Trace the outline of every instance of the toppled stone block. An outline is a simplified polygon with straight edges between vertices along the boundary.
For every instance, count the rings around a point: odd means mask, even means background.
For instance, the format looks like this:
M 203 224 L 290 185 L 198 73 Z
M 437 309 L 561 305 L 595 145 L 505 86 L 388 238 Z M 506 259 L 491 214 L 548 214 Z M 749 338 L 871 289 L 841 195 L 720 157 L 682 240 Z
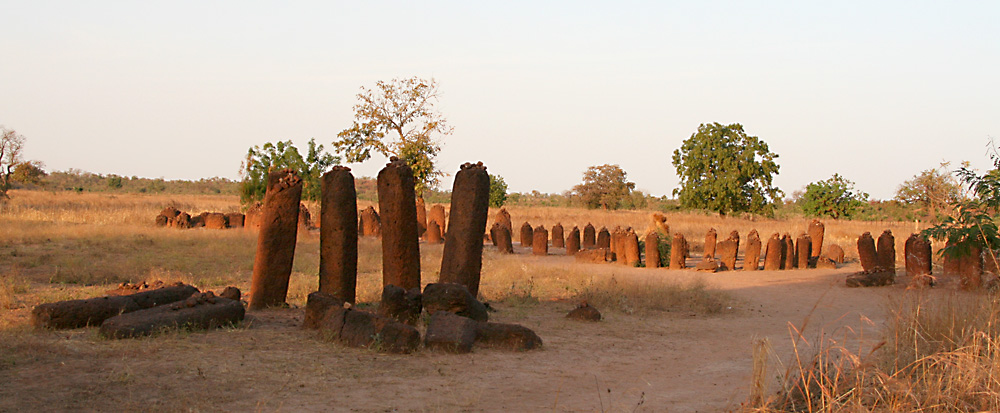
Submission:
M 543 345 L 541 338 L 532 330 L 523 326 L 514 324 L 492 323 L 480 322 L 478 325 L 476 337 L 476 343 L 486 347 L 503 349 L 517 351 L 524 351 L 541 348 Z
M 401 322 L 411 325 L 415 325 L 422 311 L 422 295 L 419 288 L 414 288 L 407 291 L 395 285 L 386 285 L 383 289 L 379 310 L 379 315 Z
M 430 349 L 456 353 L 466 353 L 471 352 L 477 336 L 477 322 L 469 318 L 460 316 L 446 311 L 438 311 L 433 314 L 427 329 L 424 341 L 426 346 Z
M 320 325 L 320 332 L 325 339 L 339 342 L 347 346 L 394 353 L 409 353 L 417 349 L 420 343 L 419 333 L 414 327 L 379 316 L 375 314 L 342 307 L 329 312 Z
M 89 299 L 73 300 L 41 304 L 32 309 L 32 326 L 62 329 L 75 328 L 99 325 L 111 317 L 178 301 L 186 299 L 199 290 L 191 285 L 178 284 L 173 286 L 150 290 L 122 296 L 108 296 Z
M 304 328 L 313 329 L 318 329 L 331 310 L 343 307 L 344 301 L 330 294 L 318 291 L 308 294 L 303 325 Z
M 424 290 L 422 298 L 422 304 L 427 313 L 433 316 L 434 312 L 445 311 L 449 312 L 478 321 L 488 321 L 488 314 L 486 306 L 475 298 L 464 285 L 453 283 L 433 283 L 427 285 Z
M 598 309 L 590 305 L 585 301 L 584 301 L 566 315 L 566 318 L 575 320 L 586 321 L 601 321 L 602 316 Z
M 612 260 L 612 255 L 608 248 L 598 248 L 594 249 L 579 250 L 574 256 L 577 262 L 604 263 Z
M 194 294 L 187 299 L 166 305 L 119 315 L 106 320 L 101 324 L 100 333 L 104 336 L 110 338 L 130 338 L 151 335 L 162 330 L 172 328 L 199 329 L 208 329 L 236 323 L 244 319 L 245 310 L 241 302 L 215 296 L 212 292 Z

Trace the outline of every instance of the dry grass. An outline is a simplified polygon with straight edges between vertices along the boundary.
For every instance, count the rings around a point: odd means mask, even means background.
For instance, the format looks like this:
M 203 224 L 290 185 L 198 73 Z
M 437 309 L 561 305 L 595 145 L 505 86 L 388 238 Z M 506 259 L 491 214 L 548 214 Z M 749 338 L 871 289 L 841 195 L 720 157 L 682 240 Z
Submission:
M 793 411 L 827 412 L 856 411 L 1000 411 L 1000 299 L 990 295 L 959 293 L 932 297 L 912 293 L 889 304 L 891 315 L 879 342 L 872 345 L 857 331 L 853 339 L 824 336 L 813 342 L 805 340 L 798 329 L 791 328 L 795 352 L 780 379 L 780 389 L 773 397 L 765 398 L 761 395 L 771 357 L 759 356 L 760 350 L 755 348 L 755 376 L 748 410 L 766 412 Z

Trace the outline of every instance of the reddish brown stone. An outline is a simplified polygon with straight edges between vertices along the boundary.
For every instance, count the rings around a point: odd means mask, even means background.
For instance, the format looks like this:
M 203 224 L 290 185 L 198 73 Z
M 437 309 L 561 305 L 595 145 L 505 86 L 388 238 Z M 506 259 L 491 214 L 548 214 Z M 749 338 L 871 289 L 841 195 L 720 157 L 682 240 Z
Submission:
M 884 271 L 877 267 L 872 271 L 864 271 L 847 276 L 846 283 L 847 287 L 874 287 L 890 285 L 894 283 L 895 274 L 888 271 Z
M 184 301 L 119 315 L 106 320 L 101 324 L 100 333 L 107 338 L 130 338 L 150 335 L 168 328 L 197 329 L 209 329 L 237 323 L 244 319 L 245 310 L 241 302 L 214 296 L 212 292 L 195 294 Z
M 476 344 L 491 348 L 503 349 L 514 351 L 524 351 L 541 348 L 543 344 L 539 336 L 534 331 L 522 326 L 513 324 L 477 322 Z
M 682 233 L 674 233 L 671 245 L 671 253 L 669 269 L 686 269 L 686 261 L 688 250 L 688 246 Z
M 512 244 L 510 228 L 498 222 L 494 224 L 493 229 L 494 237 L 494 241 L 496 244 L 499 252 L 507 254 L 513 254 L 514 252 Z
M 341 299 L 332 295 L 319 291 L 308 294 L 303 324 L 303 328 L 312 329 L 318 329 L 329 312 L 334 309 L 342 308 L 345 302 Z
M 477 321 L 488 321 L 489 316 L 485 305 L 480 302 L 469 292 L 467 287 L 463 285 L 454 283 L 432 283 L 425 286 L 422 298 L 422 304 L 425 311 L 431 315 L 439 311 L 448 311 L 464 317 L 468 317 Z
M 801 234 L 796 240 L 796 257 L 795 268 L 804 269 L 809 268 L 811 245 L 811 240 L 808 234 Z
M 808 226 L 807 232 L 810 238 L 811 242 L 810 254 L 808 255 L 813 259 L 812 261 L 821 256 L 825 232 L 825 226 L 819 219 L 813 219 Z M 815 266 L 814 262 L 812 266 Z
M 839 245 L 835 244 L 829 244 L 823 253 L 823 256 L 835 262 L 835 263 L 842 264 L 844 261 L 844 251 Z
M 417 225 L 418 230 L 418 234 L 422 237 L 424 236 L 427 229 L 428 224 L 427 217 L 427 211 L 424 199 L 420 196 L 418 196 L 415 201 L 416 205 Z
M 582 321 L 600 321 L 602 318 L 600 311 L 594 307 L 589 305 L 586 301 L 584 301 L 566 315 L 566 318 Z
M 748 234 L 745 251 L 743 269 L 746 271 L 757 271 L 759 268 L 759 264 L 761 248 L 762 247 L 758 232 L 754 229 Z
M 445 239 L 445 236 L 447 228 L 448 220 L 446 211 L 443 205 L 437 204 L 433 205 L 428 213 L 428 222 L 432 221 L 437 223 L 440 230 L 440 235 L 442 239 Z
M 612 256 L 609 250 L 605 248 L 597 248 L 593 249 L 579 250 L 574 256 L 577 262 L 604 263 L 611 260 Z
M 592 224 L 588 223 L 584 228 L 583 232 L 583 236 L 581 245 L 582 249 L 592 249 L 597 245 L 596 240 L 596 236 L 595 229 Z
M 321 183 L 320 244 L 319 280 L 319 291 L 329 294 L 346 302 L 355 303 L 356 295 L 358 248 L 358 222 L 356 196 L 353 175 L 348 167 L 334 166 L 331 170 L 323 175 Z
M 420 289 L 416 288 L 407 291 L 392 284 L 384 286 L 379 307 L 379 315 L 404 323 L 415 326 L 422 312 L 422 295 Z
M 521 226 L 520 233 L 520 243 L 522 247 L 531 247 L 533 240 L 533 229 L 530 223 L 526 222 Z
M 982 285 L 983 265 L 982 252 L 982 248 L 977 245 L 969 246 L 967 251 L 960 251 L 958 262 L 960 282 L 960 288 L 967 290 L 974 290 L 979 289 Z
M 644 239 L 645 259 L 645 268 L 658 268 L 662 266 L 659 247 L 659 237 L 655 231 L 647 234 Z
M 293 261 L 296 242 L 300 200 L 303 182 L 293 169 L 283 169 L 269 174 L 262 212 L 260 232 L 258 238 L 253 271 L 249 309 L 256 310 L 271 306 L 281 305 L 285 303 Z
M 580 231 L 575 225 L 566 237 L 565 246 L 567 255 L 572 256 L 576 254 L 580 249 L 581 244 L 580 237 Z
M 890 230 L 886 229 L 879 237 L 877 242 L 876 265 L 885 271 L 889 271 L 895 274 L 895 265 L 896 259 L 894 238 Z
M 502 225 L 507 227 L 509 231 L 512 231 L 512 226 L 511 217 L 509 213 L 505 208 L 501 208 L 497 213 L 494 218 L 494 223 L 497 224 Z
M 782 256 L 784 260 L 782 269 L 788 270 L 794 268 L 797 263 L 797 258 L 796 249 L 794 244 L 794 240 L 787 233 L 782 236 L 782 241 L 784 245 L 783 250 L 783 254 Z
M 543 226 L 539 226 L 533 230 L 532 235 L 533 233 L 532 250 L 533 254 L 536 255 L 544 256 L 548 254 L 548 232 Z
M 187 212 L 182 212 L 176 216 L 168 225 L 174 228 L 183 229 L 192 228 L 191 217 Z
M 445 311 L 438 311 L 432 315 L 426 331 L 424 343 L 426 347 L 432 350 L 437 350 L 454 353 L 466 353 L 471 352 L 477 336 L 477 322 L 469 318 L 464 317 Z
M 714 228 L 710 228 L 706 234 L 704 246 L 703 251 L 703 260 L 714 260 L 715 256 L 717 240 L 717 233 Z
M 377 180 L 380 217 L 382 222 L 382 243 L 383 285 L 395 285 L 404 289 L 420 288 L 420 261 L 419 238 L 417 234 L 414 180 L 412 171 L 405 161 L 393 157 L 390 162 L 379 172 Z
M 730 271 L 735 270 L 738 253 L 738 238 L 735 239 L 730 238 L 717 243 L 717 247 L 716 249 L 720 258 L 719 261 L 719 270 L 724 271 Z
M 876 248 L 874 240 L 869 232 L 864 232 L 858 239 L 857 244 L 859 259 L 864 272 L 873 272 L 878 265 Z
M 913 233 L 906 241 L 904 245 L 905 267 L 907 275 L 913 277 L 932 274 L 931 245 L 929 241 L 918 234 Z
M 244 214 L 236 212 L 232 212 L 234 213 L 229 213 L 225 214 L 228 228 L 240 228 L 244 227 L 245 218 Z
M 622 260 L 619 256 L 621 253 L 622 230 L 620 226 L 616 226 L 610 233 L 609 248 L 612 254 L 614 254 L 616 261 L 617 260 L 620 264 Z
M 769 271 L 774 271 L 782 269 L 783 259 L 782 251 L 784 250 L 784 245 L 778 233 L 773 233 L 768 240 L 765 253 L 764 266 L 764 270 Z
M 33 326 L 59 329 L 76 328 L 99 325 L 107 319 L 120 314 L 146 309 L 186 299 L 199 290 L 189 285 L 177 284 L 172 286 L 154 289 L 127 295 L 101 297 L 89 299 L 72 300 L 41 304 L 32 309 L 31 322 Z
M 597 248 L 604 248 L 610 251 L 611 247 L 611 235 L 606 227 L 602 227 L 597 235 L 595 246 Z
M 208 214 L 208 212 L 204 212 L 196 216 L 191 216 L 190 223 L 190 228 L 201 228 L 205 226 L 205 218 Z
M 217 295 L 220 297 L 238 301 L 241 299 L 241 292 L 238 287 L 231 286 L 227 286 L 224 290 Z
M 257 202 L 248 207 L 245 214 L 244 224 L 244 228 L 250 230 L 259 230 L 260 227 L 261 215 L 263 208 L 263 203 Z
M 203 219 L 205 228 L 210 229 L 223 229 L 227 228 L 226 215 L 217 212 L 205 213 Z
M 560 222 L 556 224 L 556 225 L 552 227 L 550 237 L 551 235 L 551 243 L 554 248 L 565 248 L 564 229 Z
M 367 348 L 371 350 L 395 353 L 409 353 L 416 350 L 420 343 L 420 334 L 414 327 L 371 313 L 350 309 L 340 308 L 332 311 L 324 319 L 320 327 L 321 336 L 326 339 L 339 342 L 345 346 Z
M 371 205 L 360 212 L 359 215 L 358 232 L 359 236 L 364 236 L 377 237 L 381 236 L 381 219 L 379 215 Z
M 440 272 L 440 282 L 454 282 L 466 285 L 473 296 L 478 295 L 481 274 L 483 241 L 488 215 L 490 180 L 486 167 L 480 162 L 475 164 L 469 163 L 463 164 L 455 177 L 452 195 L 450 229 L 447 231 Z
M 640 253 L 637 233 L 636 235 L 633 230 L 630 229 L 621 235 L 622 252 L 624 265 L 632 267 L 638 266 L 640 262 Z
M 428 244 L 440 244 L 444 241 L 441 237 L 441 231 L 436 221 L 430 221 L 430 222 L 424 235 L 425 239 Z
M 308 232 L 313 226 L 312 222 L 311 215 L 308 209 L 304 204 L 300 203 L 297 222 L 297 230 L 304 232 Z

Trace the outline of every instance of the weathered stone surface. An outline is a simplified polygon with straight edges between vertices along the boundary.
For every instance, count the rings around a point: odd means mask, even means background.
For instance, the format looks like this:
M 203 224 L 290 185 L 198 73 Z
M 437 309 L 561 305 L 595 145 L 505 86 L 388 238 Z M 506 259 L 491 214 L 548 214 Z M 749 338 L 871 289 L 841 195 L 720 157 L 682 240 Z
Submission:
M 228 227 L 228 222 L 225 214 L 217 212 L 207 213 L 204 217 L 204 224 L 207 229 L 224 229 Z
M 494 218 L 494 223 L 501 225 L 506 226 L 511 233 L 513 228 L 512 226 L 511 217 L 509 213 L 505 208 L 501 208 L 497 213 Z
M 428 222 L 436 222 L 440 230 L 440 236 L 444 239 L 448 225 L 448 219 L 446 211 L 443 205 L 436 204 L 433 205 L 428 213 Z
M 533 239 L 534 237 L 533 233 L 533 229 L 529 222 L 525 222 L 521 227 L 520 232 L 520 243 L 522 247 L 528 247 L 532 246 Z
M 437 222 L 432 220 L 429 223 L 425 232 L 424 237 L 427 243 L 432 245 L 436 244 L 440 244 L 444 242 L 441 236 L 441 231 L 439 226 Z
M 544 256 L 548 254 L 548 232 L 543 226 L 539 226 L 533 229 L 533 240 L 531 244 L 533 254 L 535 255 Z
M 453 283 L 431 283 L 425 287 L 422 299 L 424 310 L 431 315 L 438 311 L 446 311 L 450 312 L 479 321 L 488 321 L 488 313 L 485 305 L 478 301 L 468 290 L 464 285 Z
M 226 219 L 228 228 L 240 228 L 244 227 L 245 219 L 245 215 L 241 213 L 235 212 L 225 214 Z
M 151 335 L 162 330 L 171 328 L 198 329 L 208 329 L 237 323 L 244 318 L 245 310 L 241 302 L 215 296 L 212 292 L 194 294 L 185 300 L 151 308 L 119 315 L 109 318 L 102 323 L 99 331 L 104 336 L 110 338 L 130 338 Z
M 305 204 L 300 202 L 299 210 L 298 212 L 297 227 L 298 231 L 300 231 L 307 234 L 309 230 L 313 228 L 312 216 Z
M 384 286 L 379 307 L 379 315 L 393 320 L 411 325 L 416 325 L 422 311 L 422 295 L 418 287 L 407 291 L 397 286 L 391 284 Z
M 783 252 L 783 265 L 782 269 L 790 270 L 790 269 L 794 268 L 797 262 L 797 256 L 794 241 L 789 234 L 785 233 L 782 237 L 782 242 L 784 243 Z
M 915 233 L 906 239 L 904 246 L 905 267 L 907 275 L 913 277 L 932 274 L 932 251 L 930 241 Z
M 550 232 L 551 240 L 551 245 L 555 248 L 565 248 L 565 240 L 564 229 L 560 222 L 553 226 Z
M 341 166 L 335 166 L 322 176 L 321 187 L 320 238 L 319 291 L 335 296 L 346 302 L 354 303 L 356 298 L 358 247 L 358 218 L 354 178 L 349 168 Z
M 671 254 L 670 258 L 669 269 L 676 270 L 686 268 L 686 261 L 688 249 L 688 245 L 682 233 L 674 233 L 671 245 Z
M 960 279 L 960 288 L 966 290 L 974 290 L 978 289 L 982 286 L 983 270 L 982 248 L 977 245 L 969 247 L 965 254 L 960 254 L 958 261 L 958 272 Z
M 522 326 L 513 324 L 493 323 L 481 322 L 477 324 L 477 333 L 476 344 L 491 348 L 503 349 L 517 351 L 524 351 L 541 348 L 543 345 L 541 338 L 532 330 Z
M 495 242 L 499 252 L 507 254 L 513 254 L 514 252 L 512 244 L 510 228 L 498 222 L 494 224 L 493 228 L 494 238 L 494 242 Z
M 37 327 L 64 329 L 99 325 L 109 318 L 122 314 L 171 303 L 185 299 L 198 292 L 198 288 L 188 285 L 181 284 L 173 286 L 149 290 L 128 295 L 108 296 L 88 299 L 72 300 L 41 304 L 33 308 L 31 316 L 31 324 Z
M 755 271 L 759 270 L 759 264 L 762 245 L 758 232 L 754 229 L 748 234 L 747 239 L 745 252 L 743 269 L 746 271 Z
M 328 340 L 339 342 L 347 346 L 365 348 L 377 351 L 396 353 L 409 353 L 417 349 L 420 343 L 420 336 L 418 331 L 413 327 L 375 314 L 347 308 L 341 308 L 331 311 L 321 324 L 320 328 L 321 336 Z
M 205 218 L 208 212 L 204 212 L 198 215 L 191 216 L 190 223 L 190 228 L 201 228 L 205 226 Z
M 656 232 L 651 232 L 646 235 L 644 240 L 645 258 L 645 264 L 646 268 L 660 268 L 662 265 L 659 247 L 659 238 Z
M 584 249 L 592 249 L 597 245 L 596 240 L 596 234 L 594 226 L 590 222 L 584 227 L 581 247 Z
M 158 280 L 151 283 L 141 282 L 136 283 L 124 282 L 118 285 L 115 289 L 107 290 L 105 291 L 105 295 L 112 296 L 131 295 L 140 292 L 156 289 L 167 287 L 167 285 L 161 281 Z
M 359 236 L 364 236 L 377 237 L 381 236 L 381 219 L 379 215 L 371 205 L 360 212 L 359 215 L 358 232 Z
M 424 237 L 426 232 L 428 223 L 427 218 L 427 210 L 424 199 L 420 195 L 415 198 L 416 209 L 417 223 L 418 232 L 419 236 Z
M 809 268 L 809 264 L 811 247 L 811 238 L 806 234 L 801 234 L 796 240 L 796 257 L 795 268 L 804 269 Z
M 810 251 L 811 262 L 822 255 L 822 251 L 825 233 L 825 225 L 818 219 L 812 219 L 808 225 L 807 232 L 811 240 Z
M 169 225 L 180 213 L 180 211 L 173 207 L 165 207 L 157 216 L 155 222 L 156 226 L 161 227 Z
M 392 157 L 389 162 L 379 173 L 377 178 L 380 218 L 382 222 L 381 235 L 382 246 L 383 286 L 395 285 L 404 289 L 420 288 L 420 261 L 419 238 L 417 232 L 414 180 L 412 171 L 405 161 Z
M 583 321 L 600 321 L 602 318 L 600 311 L 585 301 L 582 301 L 575 309 L 570 311 L 565 318 Z
M 474 320 L 445 311 L 437 311 L 431 317 L 427 329 L 424 342 L 426 347 L 432 350 L 437 350 L 454 353 L 466 353 L 471 352 L 477 336 L 478 323 Z
M 638 266 L 640 259 L 640 255 L 638 237 L 630 228 L 627 232 L 622 233 L 621 238 L 623 261 L 624 265 L 632 267 Z
M 738 252 L 738 245 L 734 239 L 727 239 L 716 243 L 716 250 L 718 257 L 719 255 L 718 266 L 718 271 L 728 271 L 735 270 Z
M 837 244 L 829 244 L 825 249 L 822 256 L 830 259 L 834 261 L 839 264 L 842 264 L 844 261 L 844 250 Z
M 824 256 L 818 258 L 816 262 L 816 267 L 826 269 L 837 269 L 837 263 L 833 260 L 828 257 Z
M 440 273 L 440 282 L 454 282 L 466 285 L 473 296 L 478 296 L 482 263 L 483 235 L 486 231 L 486 223 L 488 218 L 490 179 L 485 166 L 480 162 L 475 164 L 469 163 L 463 164 L 455 177 L 452 195 L 450 228 L 447 232 Z
M 864 272 L 874 271 L 878 265 L 876 248 L 874 240 L 869 232 L 865 232 L 858 238 L 857 245 L 859 260 L 862 266 Z
M 587 249 L 578 251 L 574 256 L 577 262 L 602 263 L 607 262 L 611 260 L 611 252 L 606 248 L 597 248 L 595 249 Z
M 717 232 L 714 228 L 710 228 L 706 234 L 704 246 L 703 260 L 707 260 L 714 261 L 715 257 L 716 248 L 717 240 Z
M 876 263 L 877 266 L 886 271 L 891 271 L 895 276 L 895 265 L 896 259 L 894 237 L 890 230 L 887 229 L 880 235 L 877 242 Z
M 260 230 L 258 237 L 253 270 L 249 309 L 256 310 L 271 306 L 281 305 L 285 303 L 293 261 L 297 235 L 297 227 L 302 187 L 302 180 L 292 168 L 269 172 L 261 217 Z
M 303 324 L 303 328 L 312 329 L 318 329 L 324 319 L 332 309 L 343 308 L 345 301 L 333 295 L 319 291 L 308 294 Z
M 784 245 L 778 233 L 773 233 L 768 240 L 765 253 L 764 271 L 773 271 L 782 269 L 783 263 L 783 255 Z
M 720 267 L 718 261 L 714 259 L 704 258 L 696 264 L 695 270 L 702 272 L 709 272 L 713 273 L 719 271 Z
M 598 248 L 603 248 L 611 250 L 611 234 L 606 227 L 602 227 L 598 232 L 595 247 Z
M 248 230 L 259 230 L 262 216 L 263 204 L 260 202 L 255 202 L 246 209 L 244 223 L 244 228 Z
M 167 225 L 174 228 L 183 229 L 192 228 L 191 216 L 185 212 L 181 212 Z
M 623 231 L 620 226 L 616 226 L 610 233 L 610 241 L 609 246 L 610 250 L 615 256 L 615 260 L 621 263 L 623 260 L 621 256 L 622 254 L 622 241 Z
M 895 277 L 894 272 L 884 271 L 877 267 L 874 271 L 864 271 L 857 273 L 848 276 L 846 282 L 847 287 L 873 287 L 890 285 L 894 283 Z
M 580 249 L 581 245 L 580 232 L 578 228 L 575 225 L 566 236 L 565 246 L 567 255 L 572 256 L 576 254 Z
M 238 301 L 241 299 L 241 292 L 239 288 L 232 286 L 228 286 L 216 295 L 220 297 Z

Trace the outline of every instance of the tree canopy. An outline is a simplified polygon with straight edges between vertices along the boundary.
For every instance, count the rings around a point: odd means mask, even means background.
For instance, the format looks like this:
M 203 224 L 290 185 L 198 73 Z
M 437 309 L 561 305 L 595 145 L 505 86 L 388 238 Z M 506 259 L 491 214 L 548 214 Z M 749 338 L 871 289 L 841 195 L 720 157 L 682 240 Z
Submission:
M 674 151 L 672 162 L 680 179 L 681 187 L 672 191 L 678 198 L 683 208 L 707 209 L 724 214 L 745 212 L 769 215 L 773 213 L 775 203 L 784 193 L 772 185 L 773 176 L 778 175 L 779 167 L 775 161 L 778 155 L 770 152 L 767 144 L 756 136 L 747 135 L 740 123 L 725 125 L 717 123 L 699 125 L 696 133 L 682 143 L 681 147 Z
M 616 164 L 607 164 L 598 166 L 591 166 L 583 173 L 583 183 L 574 186 L 574 192 L 580 197 L 587 208 L 617 209 L 621 208 L 624 202 L 628 200 L 631 192 L 635 187 L 634 183 L 628 181 L 626 172 Z
M 241 165 L 240 173 L 242 180 L 240 191 L 241 202 L 245 204 L 263 199 L 266 189 L 268 172 L 273 169 L 290 168 L 298 172 L 303 181 L 303 199 L 317 201 L 321 199 L 321 186 L 320 181 L 323 174 L 332 166 L 340 163 L 340 158 L 324 152 L 323 145 L 317 145 L 314 139 L 309 140 L 307 154 L 304 158 L 291 141 L 279 141 L 275 143 L 268 142 L 261 146 L 254 146 L 250 148 L 245 159 Z
M 948 163 L 943 163 L 940 168 L 924 170 L 899 186 L 897 190 L 895 199 L 901 202 L 917 206 L 921 209 L 925 216 L 933 220 L 937 219 L 939 214 L 944 213 L 951 210 L 951 205 L 959 201 L 962 197 L 962 187 L 960 182 L 947 171 Z M 968 168 L 967 164 L 962 167 Z
M 507 191 L 508 187 L 503 178 L 499 175 L 489 174 L 490 183 L 489 202 L 489 207 L 500 207 L 505 204 L 507 197 Z
M 389 157 L 395 156 L 407 162 L 414 174 L 417 195 L 421 196 L 425 190 L 436 187 L 443 173 L 436 166 L 435 159 L 442 148 L 436 136 L 451 134 L 453 130 L 435 106 L 440 94 L 437 82 L 433 79 L 428 80 L 414 77 L 405 79 L 395 78 L 388 82 L 378 81 L 373 89 L 362 87 L 357 96 L 359 103 L 354 106 L 354 120 L 352 126 L 340 132 L 337 140 L 333 142 L 336 151 L 343 154 L 346 162 L 362 162 L 371 158 L 373 152 Z
M 799 200 L 799 206 L 806 215 L 820 217 L 827 217 L 835 219 L 845 218 L 850 219 L 863 208 L 868 198 L 868 194 L 854 189 L 854 182 L 848 180 L 838 174 L 835 174 L 829 179 L 808 184 L 805 192 Z
M 0 126 L 0 200 L 8 197 L 7 193 L 11 188 L 14 182 L 15 172 L 16 168 L 22 161 L 22 151 L 25 140 L 24 136 L 19 134 L 14 130 Z

